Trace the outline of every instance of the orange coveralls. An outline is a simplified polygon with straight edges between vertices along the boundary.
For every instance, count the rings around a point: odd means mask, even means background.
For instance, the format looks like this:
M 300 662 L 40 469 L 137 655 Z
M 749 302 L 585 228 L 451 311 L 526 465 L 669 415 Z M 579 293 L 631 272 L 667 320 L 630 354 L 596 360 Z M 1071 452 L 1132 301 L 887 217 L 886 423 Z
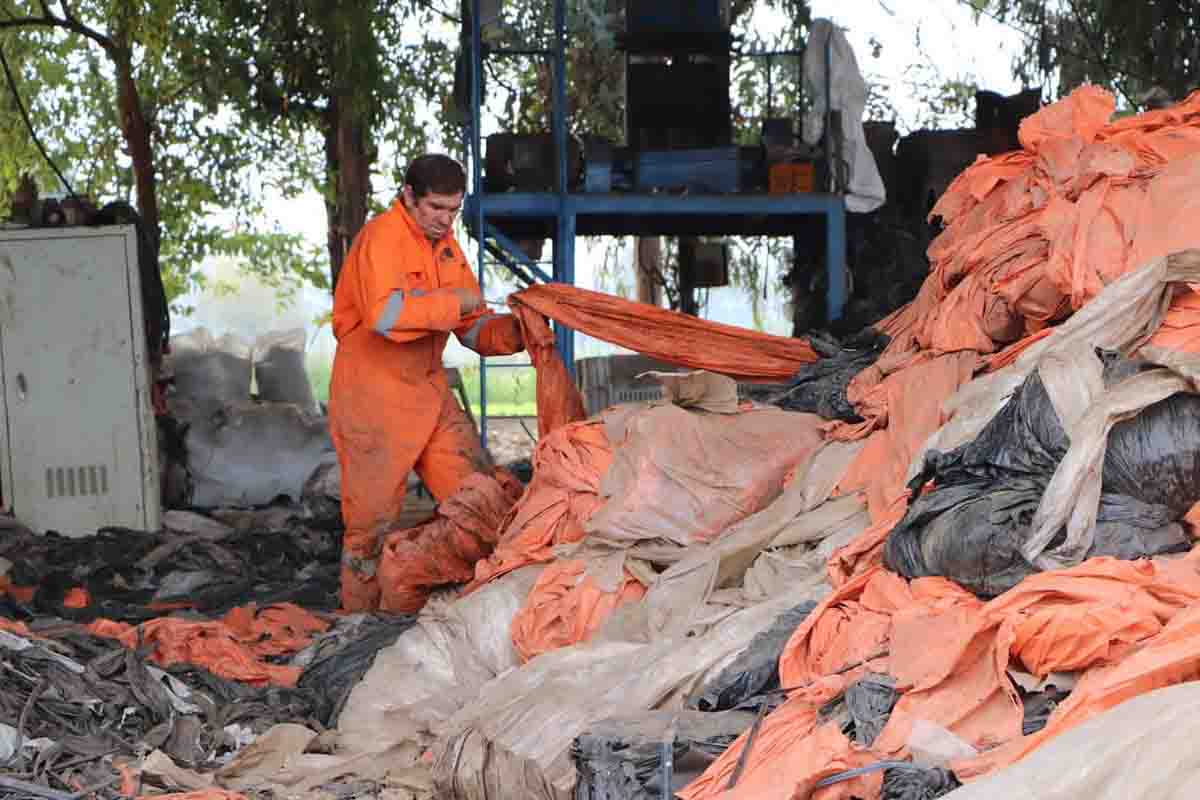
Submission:
M 469 474 L 489 469 L 475 429 L 451 393 L 441 359 L 450 331 L 465 345 L 484 355 L 512 354 L 524 347 L 515 318 L 482 310 L 460 318 L 458 297 L 449 289 L 464 288 L 479 292 L 478 282 L 452 233 L 432 243 L 417 226 L 399 200 L 390 209 L 367 223 L 353 242 L 336 286 L 332 326 L 338 343 L 332 373 L 329 408 L 330 430 L 341 468 L 342 513 L 345 526 L 341 575 L 341 607 L 354 612 L 378 606 L 379 589 L 375 574 L 383 538 L 403 508 L 408 474 L 414 469 L 438 502 L 453 494 Z

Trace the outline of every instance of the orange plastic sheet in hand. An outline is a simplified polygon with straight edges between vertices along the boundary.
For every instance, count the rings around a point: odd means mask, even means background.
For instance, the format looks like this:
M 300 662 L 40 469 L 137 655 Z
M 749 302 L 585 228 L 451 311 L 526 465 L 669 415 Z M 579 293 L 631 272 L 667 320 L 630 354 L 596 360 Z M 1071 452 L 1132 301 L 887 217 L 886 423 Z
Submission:
M 552 563 L 543 571 L 523 607 L 514 618 L 511 629 L 512 642 L 524 662 L 542 653 L 586 641 L 600 628 L 617 607 L 640 600 L 645 594 L 645 587 L 626 571 L 616 591 L 605 591 L 586 571 L 586 563 L 578 560 L 561 560 Z
M 602 293 L 561 284 L 543 284 L 529 287 L 511 296 L 508 301 L 519 317 L 522 306 L 580 332 L 672 364 L 753 380 L 785 380 L 794 376 L 800 366 L 816 361 L 816 355 L 806 340 L 772 335 L 715 322 Z
M 281 604 L 258 609 L 252 605 L 233 609 L 220 621 L 188 621 L 170 617 L 158 618 L 136 626 L 109 620 L 97 620 L 86 627 L 89 633 L 118 640 L 128 648 L 150 647 L 152 660 L 165 666 L 177 663 L 188 663 L 204 667 L 220 677 L 255 685 L 296 686 L 301 668 L 269 663 L 266 658 L 298 652 L 311 642 L 313 635 L 329 629 L 327 621 L 293 604 Z
M 556 349 L 556 342 L 554 334 L 540 313 L 519 302 L 512 301 L 525 293 L 521 293 L 510 298 L 511 307 L 520 327 L 525 348 L 536 371 L 535 395 L 539 427 L 539 437 L 543 438 L 567 424 L 583 420 L 587 417 L 581 395 Z
M 533 454 L 533 479 L 504 522 L 498 543 L 491 556 L 475 564 L 475 579 L 465 591 L 471 591 L 499 576 L 526 565 L 551 561 L 554 557 L 552 549 L 557 545 L 581 541 L 584 536 L 583 525 L 603 503 L 599 495 L 600 480 L 612 462 L 613 451 L 601 421 L 568 424 L 540 440 Z

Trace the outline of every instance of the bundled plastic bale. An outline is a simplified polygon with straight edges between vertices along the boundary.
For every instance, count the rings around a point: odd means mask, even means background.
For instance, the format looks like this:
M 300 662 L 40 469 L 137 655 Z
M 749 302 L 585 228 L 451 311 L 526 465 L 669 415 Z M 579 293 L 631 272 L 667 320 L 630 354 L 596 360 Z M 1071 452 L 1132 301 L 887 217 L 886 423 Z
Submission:
M 365 677 L 353 688 L 338 721 L 338 750 L 347 754 L 381 752 L 407 740 L 428 744 L 436 728 L 472 701 L 487 682 L 521 663 L 511 641 L 511 623 L 541 572 L 541 567 L 528 567 L 510 573 L 470 595 L 447 601 L 437 597 L 420 612 L 414 625 L 392 645 L 379 651 Z
M 378 568 L 378 577 L 381 590 L 381 610 L 399 613 L 415 613 L 423 607 L 432 592 L 439 587 L 469 582 L 474 575 L 476 563 L 490 555 L 499 536 L 504 519 L 523 491 L 521 484 L 504 470 L 497 470 L 494 476 L 477 473 L 468 476 L 457 491 L 439 505 L 434 519 L 417 527 L 387 534 Z
M 605 591 L 593 577 L 587 574 L 585 562 L 577 560 L 558 560 L 547 567 L 533 588 L 524 606 L 512 622 L 513 644 L 524 662 L 542 653 L 586 641 L 601 628 L 615 609 L 621 605 L 639 601 L 645 594 L 645 587 L 627 571 L 616 591 Z
M 306 335 L 303 327 L 264 334 L 255 339 L 253 353 L 253 368 L 258 397 L 262 402 L 295 404 L 307 413 L 320 414 L 321 410 L 315 399 L 305 364 Z
M 925 470 L 911 483 L 914 491 L 931 479 L 936 487 L 914 500 L 905 517 L 887 539 L 883 563 L 909 578 L 942 574 L 984 596 L 997 596 L 1040 568 L 1025 556 L 1035 517 L 1054 475 L 1072 443 L 1056 409 L 1062 408 L 1074 423 L 1093 402 L 1083 393 L 1073 407 L 1068 403 L 1072 393 L 1062 388 L 1052 397 L 1042 379 L 1047 370 L 1087 370 L 1088 361 L 1050 362 L 1029 376 L 1010 401 L 972 441 L 949 453 L 927 453 Z M 1200 447 L 1200 396 L 1179 393 L 1143 408 L 1137 415 L 1111 427 L 1105 452 L 1093 541 L 1083 557 L 1106 555 L 1130 559 L 1188 550 L 1192 542 L 1179 522 L 1200 497 L 1200 462 L 1193 456 Z M 1096 396 L 1154 365 L 1105 355 L 1103 362 L 1092 359 L 1098 385 L 1090 391 Z M 1064 380 L 1050 373 L 1056 386 Z
M 688 411 L 673 405 L 660 405 L 633 413 L 606 414 L 604 418 L 609 440 L 617 446 L 612 465 L 601 482 L 600 495 L 606 504 L 592 515 L 585 526 L 589 540 L 624 548 L 647 540 L 669 542 L 683 547 L 717 538 L 733 524 L 767 507 L 782 492 L 787 474 L 812 459 L 823 443 L 819 417 L 769 408 L 753 408 L 733 414 L 714 414 Z
M 192 425 L 187 434 L 188 467 L 193 483 L 192 505 L 202 508 L 267 505 L 282 496 L 298 501 L 302 497 L 303 488 L 318 466 L 332 458 L 334 451 L 325 420 L 306 414 L 296 406 L 288 404 L 253 405 L 244 403 L 222 409 L 210 420 Z
M 715 712 L 759 705 L 766 702 L 762 694 L 780 689 L 778 663 L 785 646 L 795 630 L 816 606 L 815 602 L 807 601 L 782 613 L 771 626 L 754 637 L 745 650 L 692 700 L 694 707 L 703 712 Z
M 654 711 L 632 716 L 607 719 L 593 724 L 577 738 L 571 751 L 579 776 L 574 795 L 575 800 L 655 800 L 671 796 L 693 779 L 739 735 L 751 726 L 755 715 L 745 712 L 703 713 L 695 711 Z
M 186 422 L 205 421 L 226 406 L 243 404 L 249 401 L 253 368 L 250 345 L 231 333 L 215 339 L 205 327 L 198 327 L 190 333 L 171 337 L 170 369 L 174 376 L 174 389 L 168 396 L 168 407 L 173 416 Z

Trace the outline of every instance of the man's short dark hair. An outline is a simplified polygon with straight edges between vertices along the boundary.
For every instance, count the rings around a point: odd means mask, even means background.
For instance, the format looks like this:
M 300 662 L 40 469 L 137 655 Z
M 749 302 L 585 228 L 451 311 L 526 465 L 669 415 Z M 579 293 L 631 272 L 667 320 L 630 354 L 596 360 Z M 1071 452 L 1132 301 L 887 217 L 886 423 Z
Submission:
M 430 193 L 453 195 L 466 191 L 466 175 L 461 165 L 450 157 L 440 154 L 426 154 L 414 159 L 408 167 L 405 176 L 406 185 L 411 186 L 415 197 L 420 198 Z

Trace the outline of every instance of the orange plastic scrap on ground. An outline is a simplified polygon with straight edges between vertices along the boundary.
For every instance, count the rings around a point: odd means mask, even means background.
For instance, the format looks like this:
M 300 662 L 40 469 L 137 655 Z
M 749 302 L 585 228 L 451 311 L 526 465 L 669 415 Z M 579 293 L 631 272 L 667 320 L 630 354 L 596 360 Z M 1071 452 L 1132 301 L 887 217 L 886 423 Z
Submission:
M 869 671 L 891 674 L 901 695 L 871 751 L 870 760 L 905 757 L 914 722 L 921 720 L 948 729 L 984 754 L 954 767 L 960 778 L 971 777 L 1010 763 L 1048 738 L 1136 694 L 1200 675 L 1200 572 L 1194 558 L 1135 562 L 1097 557 L 1071 569 L 1033 575 L 1002 596 L 985 603 L 946 579 L 925 577 L 910 582 L 879 568 L 852 579 L 817 607 L 791 637 L 780 660 L 780 683 L 795 690 L 786 704 L 766 719 L 745 766 L 745 781 L 783 775 L 802 786 L 812 773 L 812 765 L 796 773 L 779 770 L 790 759 L 807 759 L 814 749 L 812 719 L 808 716 Z M 1021 737 L 1023 709 L 1007 672 L 1011 665 L 1039 676 L 1061 671 L 1084 671 L 1081 681 L 1041 734 Z M 742 744 L 735 743 L 686 793 L 687 800 L 713 797 L 724 784 L 719 779 L 740 756 Z M 822 751 L 832 759 L 844 758 L 844 751 L 827 747 Z M 791 797 L 784 787 L 762 797 Z
M 252 606 L 235 608 L 220 621 L 190 621 L 169 617 L 158 618 L 136 626 L 109 620 L 97 620 L 86 627 L 93 635 L 117 639 L 128 648 L 151 647 L 151 658 L 163 666 L 179 663 L 189 663 L 204 667 L 219 677 L 255 685 L 296 686 L 301 668 L 268 663 L 265 659 L 298 651 L 310 643 L 313 635 L 329 628 L 327 621 L 293 604 L 279 604 L 259 610 Z
M 806 340 L 772 335 L 715 322 L 602 293 L 560 284 L 534 285 L 510 296 L 509 302 L 517 315 L 525 307 L 580 332 L 672 364 L 753 380 L 784 380 L 793 377 L 801 365 L 815 361 L 817 356 Z
M 605 591 L 592 576 L 586 574 L 586 563 L 578 560 L 560 560 L 552 563 L 543 571 L 530 593 L 525 604 L 512 621 L 511 634 L 513 645 L 524 662 L 543 653 L 586 641 L 601 628 L 615 609 L 622 605 L 640 600 L 646 593 L 645 587 L 627 571 L 615 591 Z
M 600 480 L 612 462 L 613 452 L 602 423 L 593 421 L 568 424 L 539 441 L 532 458 L 534 474 L 531 483 L 503 523 L 498 544 L 491 556 L 475 565 L 475 579 L 465 590 L 470 591 L 521 566 L 552 561 L 554 557 L 552 549 L 557 545 L 581 541 L 584 535 L 583 525 L 603 502 L 599 496 Z
M 476 564 L 492 553 L 505 519 L 522 492 L 521 483 L 501 469 L 495 477 L 476 473 L 468 477 L 456 493 L 441 503 L 434 519 L 416 528 L 394 532 L 385 541 L 379 565 L 380 606 L 383 610 L 398 613 L 415 613 L 423 607 L 434 589 L 445 585 L 465 583 L 473 578 Z
M 24 604 L 29 604 L 36 593 L 36 588 L 32 587 L 22 587 L 13 585 L 6 574 L 0 577 L 0 595 L 8 595 L 18 602 Z

